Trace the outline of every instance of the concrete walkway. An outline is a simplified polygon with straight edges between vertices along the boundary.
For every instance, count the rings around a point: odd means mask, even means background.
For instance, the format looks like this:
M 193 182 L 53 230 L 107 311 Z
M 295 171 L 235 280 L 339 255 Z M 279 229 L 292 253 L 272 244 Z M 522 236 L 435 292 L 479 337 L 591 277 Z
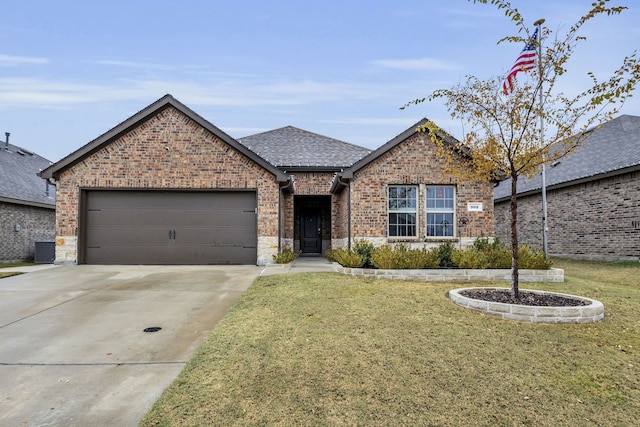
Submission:
M 336 272 L 335 266 L 323 257 L 301 257 L 303 256 L 297 258 L 292 262 L 288 264 L 272 264 L 266 265 L 260 275 L 263 276 L 292 273 L 313 272 Z
M 17 272 L 26 273 L 39 271 L 53 268 L 58 267 L 58 265 L 50 264 L 39 264 L 29 265 L 14 267 L 9 267 L 3 268 L 1 263 L 0 266 L 0 272 Z

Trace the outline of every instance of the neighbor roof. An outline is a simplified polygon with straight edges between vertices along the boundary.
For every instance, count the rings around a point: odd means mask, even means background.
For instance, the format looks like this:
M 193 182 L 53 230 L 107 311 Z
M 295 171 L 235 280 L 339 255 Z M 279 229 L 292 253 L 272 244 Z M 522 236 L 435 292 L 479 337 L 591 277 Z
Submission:
M 287 178 L 280 170 L 252 151 L 202 117 L 169 94 L 167 94 L 155 102 L 97 138 L 59 161 L 43 171 L 42 176 L 46 178 L 52 177 L 56 178 L 62 171 L 81 161 L 129 131 L 168 107 L 173 107 L 210 132 L 220 139 L 240 152 L 274 175 L 279 182 L 286 182 Z
M 55 186 L 51 184 L 47 196 L 47 182 L 37 175 L 44 169 L 51 165 L 50 161 L 36 154 L 25 149 L 11 144 L 7 145 L 5 141 L 0 144 L 0 201 L 25 205 L 55 209 Z
M 554 167 L 547 167 L 545 171 L 546 188 L 551 189 L 571 185 L 633 170 L 640 170 L 640 116 L 623 115 L 604 124 L 599 128 L 590 131 L 582 146 L 574 153 L 564 158 Z M 541 191 L 542 185 L 541 176 L 539 173 L 534 179 L 527 179 L 523 177 L 518 179 L 517 189 L 518 195 L 531 194 Z M 499 202 L 510 197 L 511 187 L 511 178 L 500 183 L 494 190 L 494 199 Z
M 328 168 L 341 169 L 350 166 L 361 158 L 370 153 L 369 149 L 291 126 L 281 128 L 241 138 L 238 141 L 274 165 L 282 169 L 287 168 Z

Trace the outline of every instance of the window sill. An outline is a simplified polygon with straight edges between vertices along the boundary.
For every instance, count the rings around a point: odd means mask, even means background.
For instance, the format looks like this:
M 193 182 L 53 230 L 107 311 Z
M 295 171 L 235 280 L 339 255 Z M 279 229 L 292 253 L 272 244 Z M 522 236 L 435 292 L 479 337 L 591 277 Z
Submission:
M 419 242 L 438 243 L 451 242 L 455 243 L 460 241 L 457 237 L 429 237 L 425 238 L 411 237 L 402 238 L 398 237 L 387 237 L 387 243 Z

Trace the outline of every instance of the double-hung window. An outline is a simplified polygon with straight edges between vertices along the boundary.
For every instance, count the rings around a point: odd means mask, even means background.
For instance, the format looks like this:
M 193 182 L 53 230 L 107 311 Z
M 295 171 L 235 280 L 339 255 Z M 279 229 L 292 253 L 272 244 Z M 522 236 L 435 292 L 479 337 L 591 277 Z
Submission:
M 388 189 L 388 237 L 417 237 L 417 227 L 416 223 L 417 215 L 417 202 L 418 186 L 389 186 Z
M 455 186 L 427 186 L 426 208 L 427 216 L 426 220 L 427 226 L 427 237 L 452 237 L 454 236 Z

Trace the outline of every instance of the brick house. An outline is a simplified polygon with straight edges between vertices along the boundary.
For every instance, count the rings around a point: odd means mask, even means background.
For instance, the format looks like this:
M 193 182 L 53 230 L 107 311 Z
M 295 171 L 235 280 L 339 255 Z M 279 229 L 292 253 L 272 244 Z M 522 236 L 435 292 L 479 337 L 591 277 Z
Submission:
M 551 255 L 588 259 L 615 260 L 640 260 L 640 117 L 623 115 L 591 131 L 582 146 L 573 154 L 563 159 L 545 172 L 547 195 L 548 248 Z M 520 178 L 518 184 L 518 241 L 542 249 L 542 221 L 541 178 L 539 174 L 533 179 Z M 495 206 L 496 236 L 506 243 L 510 240 L 510 224 L 509 201 L 511 181 L 507 180 L 499 184 L 494 191 Z
M 435 146 L 428 136 L 415 131 L 420 122 L 374 151 L 289 126 L 235 140 L 168 94 L 146 108 L 45 170 L 41 175 L 57 180 L 56 263 L 118 264 L 267 264 L 281 247 L 288 244 L 308 255 L 321 255 L 329 248 L 345 247 L 354 239 L 365 238 L 377 244 L 402 241 L 417 245 L 435 245 L 447 240 L 467 244 L 479 235 L 494 236 L 492 184 L 488 182 L 462 183 L 445 174 L 434 155 Z
M 51 165 L 50 161 L 28 150 L 8 143 L 9 135 L 5 134 L 7 138 L 0 146 L 0 219 L 0 262 L 33 261 L 36 241 L 53 240 L 55 236 L 55 187 L 45 180 L 38 176 L 41 171 Z

